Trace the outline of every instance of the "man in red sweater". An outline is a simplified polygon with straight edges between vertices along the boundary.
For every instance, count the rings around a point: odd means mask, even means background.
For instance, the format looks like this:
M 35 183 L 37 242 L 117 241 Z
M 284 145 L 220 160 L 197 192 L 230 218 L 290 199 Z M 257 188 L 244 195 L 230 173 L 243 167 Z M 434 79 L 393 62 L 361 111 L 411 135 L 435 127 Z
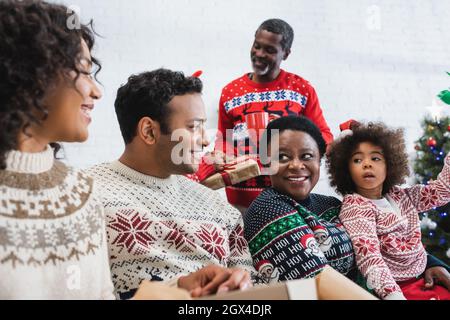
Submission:
M 309 82 L 297 75 L 285 71 L 280 68 L 281 63 L 289 57 L 294 36 L 293 28 L 285 21 L 278 19 L 271 19 L 262 23 L 256 32 L 254 41 L 251 50 L 252 73 L 248 73 L 226 85 L 223 89 L 219 104 L 218 137 L 216 141 L 215 150 L 229 154 L 230 150 L 235 156 L 246 154 L 255 155 L 258 149 L 249 138 L 246 116 L 255 113 L 268 113 L 271 119 L 291 115 L 304 115 L 313 121 L 319 128 L 327 144 L 332 142 L 333 136 L 323 116 L 316 92 Z M 227 200 L 243 212 L 259 194 L 263 190 L 271 186 L 269 177 L 263 175 L 226 188 Z M 200 178 L 205 169 L 203 166 L 198 174 Z M 227 139 L 227 130 L 229 131 Z

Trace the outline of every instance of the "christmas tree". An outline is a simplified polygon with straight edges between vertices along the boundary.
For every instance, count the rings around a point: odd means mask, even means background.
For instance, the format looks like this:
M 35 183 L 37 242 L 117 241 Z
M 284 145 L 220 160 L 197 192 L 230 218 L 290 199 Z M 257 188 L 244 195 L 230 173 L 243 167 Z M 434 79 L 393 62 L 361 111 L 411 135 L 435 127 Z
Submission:
M 416 143 L 417 158 L 414 164 L 414 169 L 417 181 L 422 184 L 426 184 L 435 179 L 443 167 L 444 158 L 450 150 L 450 117 L 441 115 L 442 107 L 435 106 L 435 110 L 431 110 L 432 116 L 424 118 L 422 125 L 424 132 L 422 136 Z M 450 203 L 442 207 L 435 208 L 425 213 L 421 213 L 422 241 L 428 252 L 449 264 L 450 262 Z M 450 105 L 450 90 L 444 90 L 438 96 L 445 104 Z M 448 105 L 442 108 L 450 108 Z

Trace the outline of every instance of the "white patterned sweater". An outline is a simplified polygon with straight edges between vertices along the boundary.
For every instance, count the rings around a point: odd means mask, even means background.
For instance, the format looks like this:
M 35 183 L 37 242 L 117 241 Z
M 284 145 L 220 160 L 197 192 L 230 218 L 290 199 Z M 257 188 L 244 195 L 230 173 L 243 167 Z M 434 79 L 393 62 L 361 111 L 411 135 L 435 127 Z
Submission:
M 211 264 L 242 268 L 255 275 L 247 243 L 243 235 L 243 221 L 240 212 L 227 203 L 219 194 L 183 176 L 172 175 L 167 179 L 160 179 L 140 173 L 126 166 L 119 161 L 95 166 L 87 171 L 95 179 L 101 190 L 107 219 L 107 230 L 109 245 L 111 269 L 114 285 L 118 295 L 135 290 L 143 279 L 166 281 L 172 280 L 178 276 L 192 272 Z
M 68 167 L 61 162 L 54 160 L 52 148 L 48 147 L 45 152 L 35 154 L 12 151 L 7 154 L 6 169 L 0 171 L 0 299 L 114 299 L 113 288 L 108 261 L 104 214 L 100 199 L 95 197 L 93 180 L 80 172 Z
M 394 186 L 386 196 L 387 204 L 391 207 L 380 206 L 380 202 L 375 202 L 357 194 L 345 195 L 340 214 L 340 218 L 352 241 L 355 252 L 356 262 L 362 274 L 367 280 L 367 284 L 381 299 L 405 299 L 402 291 L 397 282 L 410 280 L 420 276 L 425 270 L 427 262 L 427 255 L 421 240 L 421 234 L 419 212 L 425 212 L 435 207 L 443 206 L 450 201 L 450 153 L 445 157 L 443 170 L 435 180 L 426 185 L 417 185 L 407 188 Z

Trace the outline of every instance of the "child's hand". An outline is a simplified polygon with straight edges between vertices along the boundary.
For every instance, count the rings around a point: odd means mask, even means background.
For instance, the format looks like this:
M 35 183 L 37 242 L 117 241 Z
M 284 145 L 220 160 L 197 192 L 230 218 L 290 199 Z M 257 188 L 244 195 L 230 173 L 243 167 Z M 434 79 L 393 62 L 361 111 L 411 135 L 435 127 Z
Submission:
M 444 287 L 448 289 L 450 292 L 450 274 L 444 267 L 436 266 L 437 267 L 432 267 L 428 269 L 427 268 L 424 275 L 425 283 L 425 288 L 428 289 L 432 289 L 435 284 L 439 284 Z

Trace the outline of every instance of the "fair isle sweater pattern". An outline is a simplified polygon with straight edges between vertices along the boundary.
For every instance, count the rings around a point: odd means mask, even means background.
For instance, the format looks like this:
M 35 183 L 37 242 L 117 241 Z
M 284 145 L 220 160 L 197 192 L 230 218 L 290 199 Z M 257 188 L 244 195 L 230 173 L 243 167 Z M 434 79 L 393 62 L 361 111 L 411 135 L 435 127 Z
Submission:
M 104 164 L 93 167 L 89 171 L 99 185 L 103 196 L 106 215 L 111 267 L 113 280 L 117 293 L 125 293 L 135 289 L 143 279 L 169 281 L 180 275 L 190 273 L 211 264 L 227 267 L 239 267 L 255 274 L 248 249 L 248 245 L 243 235 L 243 224 L 241 214 L 226 202 L 219 194 L 183 176 L 172 176 L 167 179 L 160 179 L 139 173 L 117 161 L 108 164 Z
M 101 201 L 95 194 L 95 187 L 93 179 L 59 161 L 54 161 L 52 148 L 48 147 L 45 152 L 34 154 L 28 154 L 17 151 L 10 151 L 7 157 L 7 168 L 0 171 L 0 279 L 0 298 L 9 299 L 88 299 L 113 298 L 113 290 L 107 258 L 107 248 L 104 216 Z
M 78 261 L 81 257 L 96 253 L 102 244 L 102 235 L 103 219 L 100 208 L 101 204 L 91 197 L 93 186 L 93 180 L 87 176 L 68 167 L 61 162 L 55 161 L 53 168 L 48 172 L 37 176 L 5 171 L 0 172 L 0 192 L 2 196 L 0 202 L 0 253 L 0 264 L 9 265 L 14 268 L 19 266 L 38 267 L 44 265 L 55 265 L 59 262 L 72 261 Z M 41 186 L 52 190 L 49 193 L 41 190 Z M 100 214 L 91 214 L 96 212 Z

